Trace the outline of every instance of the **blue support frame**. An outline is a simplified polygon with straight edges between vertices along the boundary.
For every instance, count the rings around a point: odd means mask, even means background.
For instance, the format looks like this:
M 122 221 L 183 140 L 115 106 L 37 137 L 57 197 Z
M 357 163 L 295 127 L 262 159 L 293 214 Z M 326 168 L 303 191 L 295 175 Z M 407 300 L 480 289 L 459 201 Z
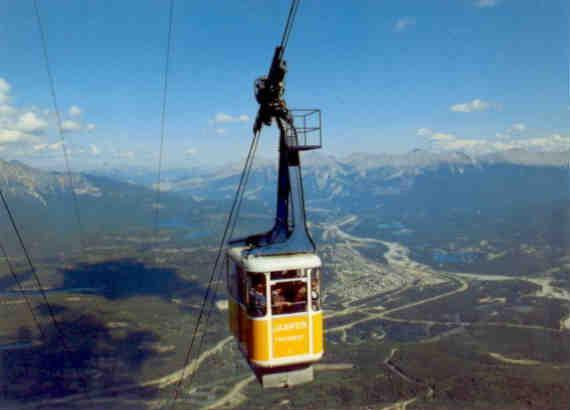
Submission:
M 232 245 L 245 245 L 250 248 L 244 251 L 244 255 L 267 256 L 300 253 L 315 253 L 316 249 L 315 243 L 311 237 L 306 224 L 306 217 L 300 158 L 295 127 L 289 115 L 275 118 L 280 131 L 279 156 L 278 181 L 276 212 L 274 226 L 270 231 L 260 234 L 252 235 L 242 239 L 231 241 Z M 291 135 L 295 135 L 293 147 L 287 144 L 291 139 Z
M 268 75 L 260 78 L 255 83 L 255 91 L 256 99 L 260 106 L 253 127 L 254 134 L 260 132 L 263 125 L 270 125 L 274 119 L 277 124 L 280 132 L 279 141 L 279 160 L 276 214 L 274 225 L 270 231 L 240 239 L 230 241 L 230 245 L 244 245 L 249 247 L 243 251 L 244 256 L 249 255 L 261 256 L 303 253 L 315 253 L 316 247 L 306 225 L 306 220 L 300 156 L 300 151 L 321 148 L 320 110 L 301 110 L 303 123 L 300 129 L 302 136 L 301 141 L 293 119 L 295 115 L 288 109 L 283 98 L 284 92 L 284 82 L 287 70 L 287 66 L 283 57 L 284 47 L 280 46 L 276 47 Z M 307 141 L 307 134 L 318 131 L 318 141 L 310 145 Z M 307 117 L 315 114 L 318 121 L 316 126 L 307 126 Z

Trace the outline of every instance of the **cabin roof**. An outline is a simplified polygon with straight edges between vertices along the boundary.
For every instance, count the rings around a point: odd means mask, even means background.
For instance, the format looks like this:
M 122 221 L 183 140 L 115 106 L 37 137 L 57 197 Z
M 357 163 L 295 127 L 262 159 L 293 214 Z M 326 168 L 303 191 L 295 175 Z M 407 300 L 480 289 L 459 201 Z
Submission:
M 247 255 L 243 255 L 244 250 L 249 249 L 248 247 L 240 246 L 227 249 L 227 255 L 234 261 L 240 264 L 247 272 L 267 272 L 294 269 L 315 268 L 322 265 L 320 257 L 313 253 L 302 253 L 282 255 L 261 256 Z

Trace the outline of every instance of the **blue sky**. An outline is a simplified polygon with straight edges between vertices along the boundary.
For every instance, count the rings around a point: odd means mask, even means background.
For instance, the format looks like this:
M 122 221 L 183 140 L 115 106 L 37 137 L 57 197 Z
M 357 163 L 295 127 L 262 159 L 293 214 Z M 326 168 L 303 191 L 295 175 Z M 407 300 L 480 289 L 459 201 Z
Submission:
M 302 0 L 286 56 L 290 70 L 287 80 L 287 100 L 290 107 L 317 107 L 323 109 L 325 154 L 346 155 L 352 152 L 405 152 L 417 147 L 479 151 L 529 146 L 535 149 L 561 149 L 568 145 L 569 109 L 568 97 L 569 11 L 568 1 L 501 0 L 333 1 Z M 169 3 L 165 0 L 117 1 L 39 0 L 59 105 L 72 151 L 72 166 L 76 169 L 115 164 L 155 166 L 160 137 L 160 111 Z M 274 48 L 279 41 L 289 5 L 289 0 L 175 1 L 164 162 L 167 168 L 242 160 L 251 137 L 251 124 L 257 108 L 252 89 L 253 79 L 266 72 Z M 0 0 L 0 81 L 0 158 L 20 159 L 43 166 L 60 167 L 61 155 L 32 1 Z M 263 132 L 261 156 L 274 154 L 276 129 Z

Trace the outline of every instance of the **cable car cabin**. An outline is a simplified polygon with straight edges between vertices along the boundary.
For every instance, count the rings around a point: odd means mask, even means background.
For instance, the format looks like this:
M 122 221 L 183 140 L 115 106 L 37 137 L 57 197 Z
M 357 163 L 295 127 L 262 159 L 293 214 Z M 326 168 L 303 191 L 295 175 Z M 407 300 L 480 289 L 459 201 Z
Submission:
M 255 94 L 259 107 L 253 126 L 254 137 L 235 196 L 227 226 L 235 227 L 234 209 L 239 209 L 262 127 L 276 124 L 279 129 L 279 160 L 277 180 L 277 197 L 274 225 L 269 231 L 231 240 L 225 258 L 229 299 L 229 324 L 243 354 L 264 387 L 281 387 L 313 381 L 313 364 L 323 356 L 323 314 L 321 310 L 319 282 L 320 278 L 321 260 L 316 254 L 316 246 L 307 228 L 301 169 L 300 152 L 321 148 L 320 110 L 305 110 L 296 126 L 293 112 L 288 109 L 284 97 L 287 66 L 283 56 L 299 1 L 293 0 L 281 43 L 275 50 L 268 74 L 256 81 Z M 307 134 L 318 135 L 318 141 L 311 142 Z
M 264 387 L 283 387 L 313 381 L 313 370 L 311 365 L 323 356 L 323 316 L 320 300 L 320 276 L 321 260 L 315 253 L 263 256 L 243 256 L 242 252 L 246 247 L 240 246 L 227 249 L 226 267 L 229 301 L 229 326 L 239 345 L 240 349 Z

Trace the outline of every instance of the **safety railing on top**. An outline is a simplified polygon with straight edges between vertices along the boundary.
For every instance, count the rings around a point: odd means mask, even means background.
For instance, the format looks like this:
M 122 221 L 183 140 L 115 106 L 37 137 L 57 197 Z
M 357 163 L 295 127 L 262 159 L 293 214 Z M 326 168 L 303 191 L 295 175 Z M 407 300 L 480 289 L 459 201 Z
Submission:
M 321 110 L 317 109 L 291 109 L 290 113 L 293 119 L 294 129 L 291 128 L 287 129 L 286 136 L 287 147 L 294 150 L 312 150 L 322 148 Z

